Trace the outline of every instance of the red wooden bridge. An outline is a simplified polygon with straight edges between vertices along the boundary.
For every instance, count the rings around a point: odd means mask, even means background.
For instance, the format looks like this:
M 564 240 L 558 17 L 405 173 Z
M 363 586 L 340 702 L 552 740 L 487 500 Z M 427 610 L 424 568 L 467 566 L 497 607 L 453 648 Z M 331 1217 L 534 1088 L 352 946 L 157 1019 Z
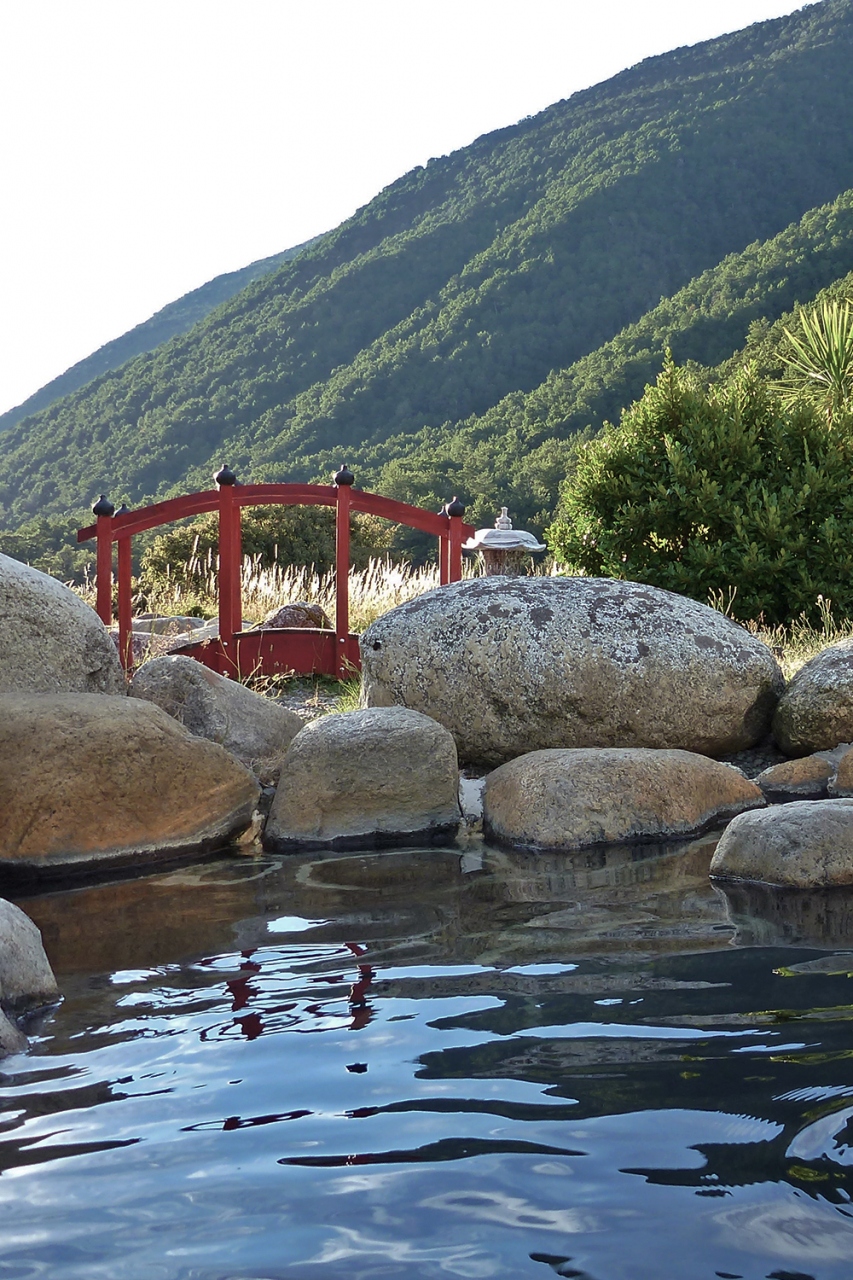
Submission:
M 133 510 L 115 508 L 103 495 L 93 508 L 97 523 L 77 531 L 78 543 L 97 538 L 96 579 L 97 612 L 107 627 L 113 624 L 113 543 L 117 543 L 119 654 L 125 670 L 132 665 L 131 544 L 132 535 L 205 512 L 219 511 L 219 637 L 184 647 L 181 651 L 224 675 L 236 678 L 249 673 L 323 674 L 340 679 L 360 667 L 358 636 L 349 631 L 350 512 L 364 512 L 415 528 L 439 538 L 440 583 L 444 585 L 462 578 L 462 539 L 473 534 L 473 527 L 463 522 L 464 508 L 455 497 L 439 514 L 353 488 L 354 476 L 344 467 L 335 475 L 333 485 L 285 484 L 240 484 L 226 465 L 214 477 L 217 488 L 179 497 Z M 336 602 L 335 631 L 304 628 L 242 630 L 242 557 L 240 512 L 243 507 L 265 505 L 324 505 L 336 509 Z

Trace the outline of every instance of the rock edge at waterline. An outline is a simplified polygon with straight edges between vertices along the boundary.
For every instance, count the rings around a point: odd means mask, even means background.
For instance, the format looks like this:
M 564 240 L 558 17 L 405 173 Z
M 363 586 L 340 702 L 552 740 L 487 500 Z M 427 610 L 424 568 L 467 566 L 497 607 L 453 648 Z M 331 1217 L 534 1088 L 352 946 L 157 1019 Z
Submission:
M 60 998 L 56 980 L 44 950 L 40 931 L 33 921 L 18 907 L 4 899 L 0 899 L 0 1007 L 0 1057 L 25 1050 L 28 1046 L 27 1038 L 14 1020 L 15 1013 L 54 1003 Z
M 797 888 L 828 887 L 853 884 L 853 798 L 796 801 L 757 813 L 745 813 L 733 819 L 722 836 L 712 858 L 710 872 L 713 877 Z

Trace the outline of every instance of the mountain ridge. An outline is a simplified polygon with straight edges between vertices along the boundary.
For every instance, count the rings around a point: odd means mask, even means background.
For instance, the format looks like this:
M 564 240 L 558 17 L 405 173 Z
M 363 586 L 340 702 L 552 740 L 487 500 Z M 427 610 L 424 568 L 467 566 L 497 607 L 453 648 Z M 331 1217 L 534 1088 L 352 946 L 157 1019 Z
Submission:
M 215 308 L 192 328 L 8 429 L 0 438 L 0 522 L 13 528 L 37 514 L 82 513 L 90 494 L 101 490 L 134 504 L 188 487 L 203 487 L 222 459 L 255 480 L 321 478 L 344 460 L 405 500 L 443 501 L 461 474 L 471 500 L 496 492 L 501 471 L 523 470 L 530 447 L 550 449 L 552 471 L 580 423 L 573 413 L 548 417 L 549 435 L 531 447 L 529 434 L 518 437 L 519 456 L 498 451 L 478 479 L 462 457 L 446 457 L 444 470 L 433 467 L 439 437 L 467 449 L 466 425 L 505 412 L 507 398 L 524 397 L 586 360 L 728 257 L 773 239 L 853 187 L 853 140 L 845 123 L 853 108 L 853 7 L 850 0 L 824 0 L 797 13 L 654 58 L 403 176 L 341 225 Z M 539 495 L 521 504 L 526 517 L 541 516 L 551 483 L 540 479 Z M 422 474 L 407 477 L 406 448 Z

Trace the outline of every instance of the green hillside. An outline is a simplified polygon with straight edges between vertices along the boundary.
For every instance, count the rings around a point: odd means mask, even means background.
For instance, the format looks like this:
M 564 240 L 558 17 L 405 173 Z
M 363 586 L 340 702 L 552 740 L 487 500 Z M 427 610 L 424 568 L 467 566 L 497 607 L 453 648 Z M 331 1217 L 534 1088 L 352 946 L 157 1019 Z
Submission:
M 816 210 L 768 241 L 753 244 L 701 275 L 603 345 L 566 369 L 553 372 L 530 393 L 513 392 L 482 414 L 454 427 L 425 429 L 413 437 L 398 436 L 367 454 L 363 472 L 380 491 L 412 501 L 430 503 L 451 489 L 474 497 L 470 517 L 487 521 L 498 506 L 508 505 L 524 523 L 541 533 L 553 511 L 577 431 L 619 419 L 620 410 L 637 398 L 660 371 L 668 347 L 678 362 L 721 367 L 708 376 L 723 377 L 746 358 L 756 360 L 769 377 L 779 376 L 782 366 L 776 354 L 782 326 L 796 302 L 809 302 L 824 288 L 853 295 L 853 190 Z
M 485 516 L 500 496 L 530 521 L 551 508 L 572 432 L 616 413 L 656 371 L 667 341 L 679 358 L 715 364 L 740 346 L 752 321 L 779 313 L 852 269 L 850 191 L 853 187 L 853 76 L 853 0 L 826 0 L 787 17 L 647 61 L 607 82 L 404 176 L 339 228 L 219 306 L 191 329 L 22 421 L 0 436 L 0 520 L 10 529 L 37 515 L 82 514 L 97 491 L 133 504 L 188 487 L 206 486 L 220 460 L 257 480 L 315 479 L 345 459 L 360 479 L 400 496 L 434 501 L 457 489 Z

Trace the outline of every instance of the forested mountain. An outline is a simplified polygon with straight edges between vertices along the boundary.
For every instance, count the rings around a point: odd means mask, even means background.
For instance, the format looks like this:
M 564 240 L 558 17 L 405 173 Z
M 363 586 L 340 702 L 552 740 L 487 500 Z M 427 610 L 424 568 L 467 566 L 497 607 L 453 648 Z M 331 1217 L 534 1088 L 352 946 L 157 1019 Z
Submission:
M 260 276 L 268 274 L 303 251 L 310 241 L 267 258 L 258 260 L 241 269 L 220 275 L 162 308 L 148 319 L 121 336 L 107 343 L 35 392 L 22 403 L 0 415 L 0 431 L 11 427 L 23 418 L 35 413 L 90 382 L 99 375 L 118 368 L 137 356 L 151 351 L 172 337 L 186 332 L 224 301 L 232 297 Z
M 501 497 L 526 521 L 551 509 L 572 432 L 616 414 L 656 372 L 667 343 L 678 358 L 716 364 L 740 347 L 753 321 L 778 315 L 853 269 L 853 0 L 826 0 L 787 17 L 647 61 L 607 82 L 404 176 L 337 229 L 219 306 L 187 332 L 110 372 L 0 435 L 0 504 L 6 528 L 42 514 L 81 514 L 100 490 L 133 504 L 188 487 L 206 486 L 221 460 L 257 480 L 315 479 L 346 460 L 360 480 L 401 497 L 432 503 L 457 491 L 484 517 Z
M 472 519 L 483 520 L 504 504 L 540 533 L 548 522 L 577 431 L 618 419 L 621 409 L 640 396 L 661 370 L 667 348 L 678 362 L 705 365 L 709 377 L 721 377 L 746 358 L 756 360 L 763 372 L 775 377 L 782 373 L 777 351 L 784 323 L 790 324 L 793 304 L 812 300 L 823 289 L 853 298 L 853 191 L 847 191 L 831 204 L 819 207 L 769 241 L 755 243 L 703 273 L 597 349 L 565 369 L 554 371 L 530 393 L 513 392 L 481 415 L 450 427 L 424 429 L 413 436 L 398 436 L 365 453 L 363 472 L 381 492 L 419 502 L 453 489 L 473 496 Z

